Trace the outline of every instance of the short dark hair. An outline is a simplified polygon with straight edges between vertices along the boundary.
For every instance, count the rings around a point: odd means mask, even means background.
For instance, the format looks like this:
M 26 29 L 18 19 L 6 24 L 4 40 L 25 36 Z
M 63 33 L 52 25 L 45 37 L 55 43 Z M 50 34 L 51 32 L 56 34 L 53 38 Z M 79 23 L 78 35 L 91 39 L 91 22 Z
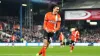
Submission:
M 50 7 L 50 11 L 54 11 L 52 10 L 56 7 L 60 7 L 56 4 L 52 4 Z

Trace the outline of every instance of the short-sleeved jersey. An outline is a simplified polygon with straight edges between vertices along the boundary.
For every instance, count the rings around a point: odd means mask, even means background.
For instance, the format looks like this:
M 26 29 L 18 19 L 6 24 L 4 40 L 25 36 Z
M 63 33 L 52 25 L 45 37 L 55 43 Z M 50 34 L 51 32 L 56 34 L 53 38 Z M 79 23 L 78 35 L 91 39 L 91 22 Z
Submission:
M 15 40 L 15 36 L 13 34 L 11 38 L 12 40 L 13 42 Z
M 62 32 L 61 31 L 59 38 L 60 41 L 63 41 L 64 40 L 64 36 Z
M 80 35 L 79 31 L 76 31 L 76 38 L 79 39 Z
M 44 20 L 44 24 L 43 27 L 45 31 L 47 28 L 48 32 L 51 32 L 56 31 L 60 29 L 61 19 L 60 15 L 59 14 L 55 15 L 51 12 L 47 12 L 49 13 L 46 13 Z
M 71 40 L 77 42 L 77 40 L 79 37 L 79 31 L 72 31 L 71 36 Z
M 1 23 L 0 26 L 0 30 L 3 30 L 2 25 Z

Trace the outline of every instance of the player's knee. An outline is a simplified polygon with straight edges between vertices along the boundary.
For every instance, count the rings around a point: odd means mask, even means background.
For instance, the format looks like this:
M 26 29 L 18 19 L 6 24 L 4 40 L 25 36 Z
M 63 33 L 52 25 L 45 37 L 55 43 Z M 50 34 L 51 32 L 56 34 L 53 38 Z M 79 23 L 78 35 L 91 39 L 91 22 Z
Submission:
M 69 44 L 70 47 L 74 45 L 70 44 Z
M 47 44 L 47 40 L 45 38 L 43 41 L 44 44 Z
M 43 41 L 45 47 L 46 45 L 47 47 L 48 43 L 47 39 L 44 39 Z

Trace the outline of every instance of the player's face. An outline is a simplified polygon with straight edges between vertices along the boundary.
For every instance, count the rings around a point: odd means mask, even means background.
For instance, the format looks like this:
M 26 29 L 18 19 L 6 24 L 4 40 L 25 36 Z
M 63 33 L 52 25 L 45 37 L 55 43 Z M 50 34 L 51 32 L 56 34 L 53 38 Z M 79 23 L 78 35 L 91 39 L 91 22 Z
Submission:
M 59 10 L 59 7 L 55 7 L 54 9 L 53 7 L 53 12 L 54 14 L 58 14 Z

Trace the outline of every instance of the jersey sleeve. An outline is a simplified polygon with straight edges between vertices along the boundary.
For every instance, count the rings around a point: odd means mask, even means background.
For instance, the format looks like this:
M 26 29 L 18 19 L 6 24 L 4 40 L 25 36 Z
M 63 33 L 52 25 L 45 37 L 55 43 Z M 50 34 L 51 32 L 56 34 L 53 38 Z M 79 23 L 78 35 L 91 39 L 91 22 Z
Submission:
M 79 31 L 77 31 L 77 37 L 79 40 L 80 35 Z
M 48 15 L 49 14 L 45 14 L 44 21 L 43 28 L 45 31 L 47 27 L 46 24 L 47 26 Z
M 61 22 L 61 18 L 59 14 L 59 19 L 57 23 L 56 31 L 58 31 L 60 28 Z

